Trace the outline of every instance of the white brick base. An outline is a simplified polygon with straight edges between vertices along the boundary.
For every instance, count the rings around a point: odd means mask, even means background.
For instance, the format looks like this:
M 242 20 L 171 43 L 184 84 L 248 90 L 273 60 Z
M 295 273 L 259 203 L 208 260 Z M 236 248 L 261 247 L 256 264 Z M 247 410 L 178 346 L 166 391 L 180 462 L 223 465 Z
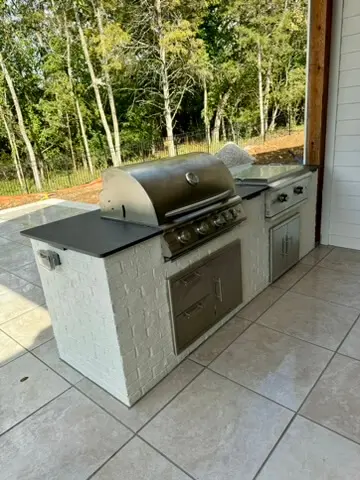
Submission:
M 72 251 L 62 251 L 38 241 L 31 240 L 35 254 L 39 249 L 50 248 L 60 255 L 62 265 L 54 271 L 49 271 L 38 265 L 59 351 L 60 357 L 127 405 L 132 405 L 167 374 L 186 356 L 269 284 L 269 250 L 268 227 L 264 219 L 264 194 L 249 201 L 244 201 L 244 206 L 248 219 L 241 225 L 172 262 L 163 263 L 160 236 L 103 259 L 96 258 Z M 242 251 L 243 303 L 177 357 L 174 353 L 170 312 L 167 288 L 167 278 L 238 238 L 241 239 Z M 310 201 L 300 209 L 302 221 L 301 256 L 305 255 L 313 246 L 314 238 L 315 199 L 310 194 Z

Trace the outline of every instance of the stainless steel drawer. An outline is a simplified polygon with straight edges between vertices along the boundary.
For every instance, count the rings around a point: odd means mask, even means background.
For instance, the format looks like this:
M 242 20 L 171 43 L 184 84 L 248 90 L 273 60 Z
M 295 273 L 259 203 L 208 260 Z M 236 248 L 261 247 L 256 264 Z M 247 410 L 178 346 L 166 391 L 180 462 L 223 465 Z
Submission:
M 178 315 L 211 292 L 212 285 L 208 265 L 205 264 L 189 271 L 184 275 L 174 281 L 171 282 L 171 287 L 172 305 L 174 317 Z
M 211 295 L 207 295 L 207 296 L 198 301 L 176 317 L 174 319 L 174 326 L 175 344 L 177 353 L 179 353 L 192 343 L 206 331 L 214 323 L 215 313 L 213 299 Z

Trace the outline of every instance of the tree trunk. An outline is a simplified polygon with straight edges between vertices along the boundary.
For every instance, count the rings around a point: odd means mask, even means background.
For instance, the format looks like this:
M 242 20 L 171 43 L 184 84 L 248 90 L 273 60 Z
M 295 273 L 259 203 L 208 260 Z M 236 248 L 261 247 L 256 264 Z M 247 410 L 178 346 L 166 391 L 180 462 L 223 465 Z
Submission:
M 120 138 L 119 127 L 114 96 L 113 93 L 110 76 L 108 69 L 108 60 L 103 51 L 102 71 L 103 70 L 108 96 L 112 119 L 113 127 L 113 132 L 115 148 L 115 152 L 117 159 L 116 165 L 118 166 L 122 164 L 121 153 Z M 101 44 L 104 37 L 104 32 L 102 18 L 102 5 L 96 9 L 96 14 L 98 22 L 99 31 L 101 38 Z
M 225 108 L 230 96 L 231 90 L 231 86 L 220 99 L 216 112 L 213 131 L 212 132 L 212 141 L 215 143 L 219 143 L 220 137 L 220 130 L 221 122 L 224 112 Z
M 96 100 L 100 116 L 106 136 L 107 141 L 113 165 L 117 165 L 118 160 L 116 154 L 113 141 L 112 134 L 107 121 L 101 97 L 97 79 L 95 73 L 91 60 L 84 32 L 81 25 L 79 18 L 78 12 L 75 11 L 77 27 L 79 32 L 80 40 L 86 63 L 89 71 Z
M 155 8 L 157 21 L 158 33 L 158 42 L 160 62 L 161 75 L 160 75 L 163 93 L 164 107 L 164 114 L 166 127 L 168 152 L 170 157 L 176 156 L 176 152 L 173 133 L 173 128 L 172 115 L 170 101 L 170 91 L 167 67 L 166 54 L 165 48 L 163 42 L 163 27 L 161 5 L 161 0 L 155 0 Z
M 15 108 L 19 126 L 19 129 L 27 149 L 34 178 L 35 184 L 37 190 L 41 190 L 42 186 L 38 168 L 34 151 L 33 147 L 27 134 L 23 117 L 21 109 L 19 102 L 13 83 L 12 79 L 7 69 L 3 58 L 0 52 L 0 65 L 10 92 Z
M 265 133 L 264 110 L 264 104 L 263 85 L 262 62 L 262 50 L 260 40 L 258 40 L 258 80 L 259 100 L 260 122 L 260 133 L 263 140 L 264 142 L 265 140 Z
M 208 113 L 208 96 L 207 83 L 205 78 L 204 77 L 203 84 L 203 114 L 205 129 L 206 140 L 208 145 L 210 145 L 211 140 L 210 135 L 210 123 Z
M 271 68 L 272 70 L 271 60 L 269 60 L 269 64 L 268 69 L 266 75 L 265 94 L 264 95 L 264 129 L 265 135 L 268 130 L 269 126 L 268 127 L 269 107 L 269 100 L 271 84 Z
M 0 114 L 3 121 L 8 138 L 11 149 L 12 156 L 18 180 L 22 190 L 26 192 L 26 185 L 21 165 L 15 137 L 7 121 L 3 108 L 0 105 Z
M 67 50 L 67 70 L 70 87 L 70 91 L 74 102 L 76 113 L 78 120 L 86 158 L 89 170 L 93 174 L 93 164 L 92 160 L 88 141 L 85 127 L 81 110 L 79 102 L 74 90 L 74 86 L 72 69 L 71 54 L 71 40 L 68 28 L 66 15 L 64 15 L 64 21 L 65 31 Z
M 222 133 L 223 141 L 227 142 L 227 137 L 225 123 L 225 118 L 223 115 L 221 123 L 222 130 Z
M 279 110 L 279 106 L 277 105 L 276 105 L 272 113 L 272 119 L 269 127 L 269 131 L 272 132 L 275 130 L 276 125 L 276 121 L 278 114 Z
M 232 139 L 233 142 L 236 142 L 236 136 L 233 122 L 231 118 L 228 118 L 228 120 L 230 127 Z
M 76 171 L 77 169 L 75 153 L 74 151 L 72 138 L 71 127 L 68 113 L 66 113 L 67 128 L 68 132 L 68 137 L 70 150 L 72 161 L 73 166 L 73 170 Z

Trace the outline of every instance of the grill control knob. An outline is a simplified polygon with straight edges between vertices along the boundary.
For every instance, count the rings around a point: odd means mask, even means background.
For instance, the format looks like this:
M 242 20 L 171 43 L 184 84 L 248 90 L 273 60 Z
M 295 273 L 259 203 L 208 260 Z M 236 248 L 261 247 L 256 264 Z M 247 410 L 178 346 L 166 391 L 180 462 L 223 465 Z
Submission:
M 220 214 L 221 215 L 216 215 L 212 220 L 213 224 L 217 227 L 221 227 L 226 223 L 226 219 Z
M 304 187 L 302 186 L 295 186 L 293 192 L 294 190 L 294 194 L 298 195 L 303 193 L 304 189 Z
M 192 237 L 191 232 L 187 230 L 182 230 L 178 235 L 178 237 L 177 237 L 180 242 L 184 244 L 188 243 L 191 239 Z
M 226 210 L 223 214 L 224 217 L 227 222 L 228 222 L 232 221 L 234 217 L 233 214 L 232 209 L 230 210 Z
M 196 229 L 199 234 L 202 235 L 207 235 L 209 233 L 210 229 L 210 226 L 205 220 L 198 225 Z
M 234 219 L 236 219 L 238 215 L 238 210 L 237 212 L 236 208 L 231 208 L 230 211 Z
M 286 194 L 279 194 L 277 198 L 277 200 L 281 203 L 286 202 L 288 199 L 288 195 Z

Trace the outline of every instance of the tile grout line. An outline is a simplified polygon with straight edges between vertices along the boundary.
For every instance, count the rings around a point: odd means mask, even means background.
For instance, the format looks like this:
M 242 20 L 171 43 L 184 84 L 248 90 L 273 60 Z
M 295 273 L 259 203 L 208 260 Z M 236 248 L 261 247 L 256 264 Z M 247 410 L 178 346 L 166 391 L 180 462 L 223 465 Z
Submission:
M 45 307 L 46 311 L 47 310 L 47 306 L 46 303 L 44 303 L 40 305 L 36 305 L 28 310 L 26 310 L 23 312 L 19 314 L 18 314 L 12 318 L 0 323 L 0 330 L 2 330 L 2 326 L 9 322 L 10 322 L 20 317 L 21 316 L 33 311 L 34 310 L 41 307 Z
M 4 435 L 8 433 L 16 427 L 23 423 L 24 422 L 37 413 L 42 409 L 47 406 L 52 402 L 73 388 L 74 387 L 70 384 L 69 383 L 69 387 L 51 399 L 22 419 L 17 422 L 13 425 L 1 433 L 0 434 L 0 438 Z
M 276 287 L 283 291 L 283 293 L 268 307 L 254 320 L 253 321 L 249 320 L 247 320 L 251 322 L 249 326 L 242 332 L 219 354 L 204 368 L 208 368 L 212 371 L 210 367 L 211 364 L 223 353 L 237 340 L 253 325 L 257 323 L 260 318 L 271 308 L 282 298 L 283 298 L 285 294 L 289 292 L 290 289 L 287 290 Z M 310 269 L 302 276 L 298 280 L 293 286 L 297 283 L 315 267 L 310 267 Z M 273 285 L 271 284 L 250 301 L 256 300 L 255 299 L 268 288 Z M 241 315 L 241 309 L 237 314 L 237 315 Z M 243 317 L 240 318 L 244 318 L 246 321 L 247 319 Z M 244 309 L 247 306 L 245 305 Z
M 197 480 L 184 470 L 172 460 L 151 444 L 140 435 L 140 433 L 150 422 L 154 420 L 157 415 L 161 412 L 200 375 L 206 369 L 201 365 L 197 364 L 197 362 L 193 362 L 202 367 L 202 368 L 195 377 L 178 392 L 167 402 L 162 406 L 160 410 L 155 413 L 144 425 L 135 431 L 126 425 L 124 423 L 109 412 L 103 407 L 79 389 L 74 385 L 74 388 L 79 391 L 90 400 L 100 407 L 103 411 L 110 415 L 122 425 L 133 433 L 132 438 L 122 446 L 107 460 L 89 477 L 86 479 L 88 480 L 107 463 L 115 454 L 119 453 L 122 448 L 131 440 L 136 437 L 137 437 L 143 441 L 153 449 L 158 452 L 161 456 L 167 460 L 192 479 Z M 179 367 L 185 360 L 193 361 L 187 357 L 178 364 Z M 120 402 L 128 408 L 126 405 Z M 154 388 L 157 386 L 155 384 Z
M 257 326 L 262 327 L 263 327 L 277 333 L 282 334 L 286 336 L 294 339 L 308 344 L 325 350 L 331 352 L 332 354 L 335 350 L 329 348 L 322 345 L 317 344 L 304 339 L 294 335 L 295 334 L 290 334 L 281 330 L 279 330 L 273 327 L 260 323 L 256 323 Z
M 86 480 L 90 480 L 92 478 L 109 462 L 128 444 L 137 436 L 134 434 L 132 434 L 130 438 L 118 449 L 104 462 L 92 473 L 87 477 L 86 476 Z
M 345 434 L 340 433 L 335 430 L 332 429 L 328 426 L 322 424 L 315 420 L 311 418 L 306 416 L 305 414 L 299 413 L 298 412 L 297 416 L 307 420 L 308 421 L 315 424 L 320 427 L 325 429 L 334 434 L 346 440 L 351 442 L 357 446 L 359 447 L 360 446 L 360 442 L 357 441 L 351 438 L 344 435 Z
M 17 274 L 13 273 L 14 272 L 0 265 L 0 268 L 4 270 L 4 272 L 12 275 L 34 286 L 42 289 L 42 285 L 35 284 L 35 283 L 26 279 L 25 279 Z M 24 267 L 26 267 L 32 264 L 34 262 L 37 268 L 37 265 L 35 257 L 34 256 L 34 260 L 28 263 L 24 264 L 19 267 L 20 269 Z
M 279 403 L 277 401 L 265 396 L 265 395 L 254 390 L 249 387 L 242 384 L 216 371 L 206 367 L 206 369 L 210 371 L 213 374 L 215 374 L 231 382 L 232 383 L 245 389 L 252 393 L 253 393 L 265 399 L 266 400 L 271 402 L 289 411 L 294 414 L 296 413 L 296 410 L 294 410 L 289 407 Z
M 299 413 L 308 399 L 322 378 L 325 372 L 334 358 L 352 329 L 352 326 L 349 331 L 340 343 L 336 350 L 335 350 L 324 368 L 314 384 L 306 396 L 293 417 L 290 421 L 286 428 L 275 444 L 262 464 L 256 474 L 253 478 L 253 480 L 256 480 L 266 464 L 273 454 L 280 443 L 282 439 L 293 423 L 295 419 L 299 416 L 306 418 L 310 421 L 312 420 Z M 357 321 L 360 316 L 360 314 L 354 322 L 353 326 Z
M 339 303 L 329 300 L 319 297 L 312 295 L 302 293 L 295 290 L 292 290 L 293 287 L 290 287 L 292 288 L 286 292 L 289 292 L 294 293 L 301 296 L 305 297 L 319 300 L 325 302 L 329 303 L 336 306 L 344 307 L 355 310 L 359 312 L 360 312 L 360 309 L 355 307 L 344 304 Z M 311 271 L 307 272 L 310 273 L 310 272 Z
M 190 478 L 190 479 L 195 480 L 197 480 L 191 474 L 184 469 L 178 465 L 176 463 L 155 447 L 145 439 L 139 435 L 135 435 L 144 442 L 150 447 L 153 449 L 164 458 L 167 460 L 180 470 Z

